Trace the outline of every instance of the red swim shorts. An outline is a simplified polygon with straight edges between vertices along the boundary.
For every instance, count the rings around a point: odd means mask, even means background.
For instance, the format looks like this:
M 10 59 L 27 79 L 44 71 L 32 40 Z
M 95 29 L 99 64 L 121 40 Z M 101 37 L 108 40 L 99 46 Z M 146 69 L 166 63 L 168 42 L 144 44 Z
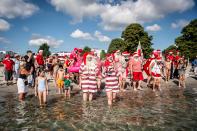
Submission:
M 133 80 L 136 81 L 143 80 L 143 76 L 142 72 L 133 72 Z

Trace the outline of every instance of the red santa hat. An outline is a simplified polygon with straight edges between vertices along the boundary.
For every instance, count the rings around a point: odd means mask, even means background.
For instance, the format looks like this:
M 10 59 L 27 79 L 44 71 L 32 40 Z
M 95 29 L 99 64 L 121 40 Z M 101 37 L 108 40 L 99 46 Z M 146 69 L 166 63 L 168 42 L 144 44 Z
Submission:
M 109 59 L 111 57 L 113 57 L 112 54 L 108 53 L 110 54 L 106 54 L 106 58 Z
M 169 50 L 169 53 L 172 54 L 174 52 L 171 50 Z
M 133 57 L 138 56 L 139 56 L 138 53 L 139 52 L 134 52 L 133 55 Z
M 79 48 L 74 48 L 74 51 L 77 51 L 78 49 Z
M 65 79 L 68 79 L 70 77 L 68 73 L 67 75 L 64 76 Z
M 152 53 L 155 58 L 157 58 L 159 55 L 158 51 L 156 50 L 155 49 Z
M 79 51 L 77 52 L 82 53 L 83 49 L 82 50 L 81 48 L 77 50 Z
M 127 51 L 126 51 L 121 54 L 124 56 L 129 56 L 131 54 Z
M 86 65 L 87 59 L 87 57 L 92 57 L 92 54 L 90 52 L 86 52 L 85 54 L 84 52 L 83 59 L 85 65 Z
M 161 53 L 161 50 L 159 49 L 156 50 L 158 51 L 156 52 Z

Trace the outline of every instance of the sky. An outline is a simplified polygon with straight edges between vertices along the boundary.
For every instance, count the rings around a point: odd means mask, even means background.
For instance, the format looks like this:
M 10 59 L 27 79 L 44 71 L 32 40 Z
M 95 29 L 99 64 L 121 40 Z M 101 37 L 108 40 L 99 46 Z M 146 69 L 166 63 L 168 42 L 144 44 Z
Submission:
M 121 37 L 122 32 L 130 23 L 140 23 L 149 34 L 153 36 L 153 48 L 162 50 L 173 44 L 176 37 L 180 36 L 181 29 L 185 26 L 192 20 L 197 18 L 197 2 L 194 0 L 0 0 L 0 50 L 11 50 L 20 53 L 24 53 L 28 50 L 37 51 L 38 47 L 43 43 L 49 43 L 51 52 L 66 51 L 71 51 L 74 47 L 82 48 L 87 45 L 92 48 L 107 49 L 112 39 Z

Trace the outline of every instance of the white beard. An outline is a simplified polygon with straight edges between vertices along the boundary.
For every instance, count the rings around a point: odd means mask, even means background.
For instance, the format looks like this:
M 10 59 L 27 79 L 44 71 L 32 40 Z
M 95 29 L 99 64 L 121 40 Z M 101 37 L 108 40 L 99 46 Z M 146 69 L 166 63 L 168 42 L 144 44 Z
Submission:
M 120 54 L 118 56 L 115 52 L 115 60 L 117 61 L 121 61 L 122 57 Z
M 86 66 L 88 70 L 93 67 L 97 67 L 96 66 L 93 60 L 89 61 L 86 61 Z

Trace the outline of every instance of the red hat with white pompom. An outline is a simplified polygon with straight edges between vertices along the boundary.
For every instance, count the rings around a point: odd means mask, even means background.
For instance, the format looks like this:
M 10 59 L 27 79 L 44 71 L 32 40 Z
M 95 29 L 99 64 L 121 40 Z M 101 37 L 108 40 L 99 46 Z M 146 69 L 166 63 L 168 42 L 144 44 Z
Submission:
M 133 55 L 133 57 L 139 56 L 138 53 L 139 52 L 134 52 Z
M 121 54 L 124 56 L 129 56 L 131 54 L 127 51 L 126 51 Z
M 83 59 L 85 66 L 87 62 L 87 60 L 88 57 L 92 57 L 92 53 L 88 52 L 86 52 L 85 54 L 84 52 Z

